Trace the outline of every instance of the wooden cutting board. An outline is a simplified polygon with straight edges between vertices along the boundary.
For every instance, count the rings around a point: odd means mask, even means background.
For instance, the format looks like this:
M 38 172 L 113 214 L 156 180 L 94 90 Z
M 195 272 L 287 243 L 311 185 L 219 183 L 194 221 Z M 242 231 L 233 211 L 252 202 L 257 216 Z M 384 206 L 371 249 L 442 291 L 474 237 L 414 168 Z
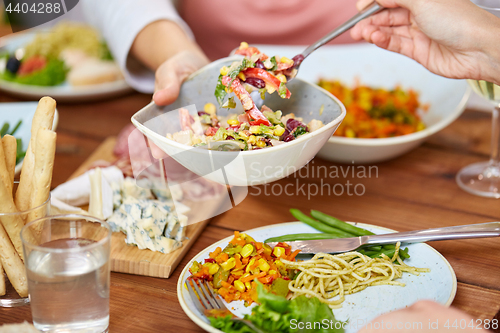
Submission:
M 186 233 L 187 239 L 183 242 L 183 246 L 172 253 L 166 254 L 151 251 L 147 249 L 141 250 L 134 246 L 128 245 L 124 242 L 126 237 L 122 232 L 112 234 L 110 261 L 111 271 L 156 277 L 168 278 L 209 221 L 208 220 L 188 225 Z M 116 159 L 113 154 L 116 138 L 110 137 L 96 149 L 96 150 L 74 173 L 70 178 L 71 179 L 80 175 L 86 172 L 91 164 L 98 160 L 103 160 L 111 162 Z M 187 218 L 196 218 L 195 214 L 199 211 L 192 204 L 183 202 L 192 208 Z

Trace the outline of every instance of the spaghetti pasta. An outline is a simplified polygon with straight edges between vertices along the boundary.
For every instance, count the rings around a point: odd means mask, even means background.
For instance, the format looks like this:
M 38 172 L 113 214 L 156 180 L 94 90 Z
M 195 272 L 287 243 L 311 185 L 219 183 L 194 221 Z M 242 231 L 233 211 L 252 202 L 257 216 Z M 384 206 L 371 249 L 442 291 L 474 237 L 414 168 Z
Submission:
M 383 254 L 380 258 L 371 258 L 356 251 L 333 255 L 318 252 L 310 261 L 294 262 L 281 259 L 288 269 L 296 269 L 300 271 L 297 277 L 289 283 L 289 288 L 292 293 L 291 299 L 303 295 L 310 297 L 316 297 L 331 308 L 340 308 L 346 294 L 352 294 L 364 290 L 369 286 L 380 285 L 390 285 L 405 286 L 405 284 L 394 280 L 401 277 L 404 271 L 418 276 L 420 272 L 430 272 L 428 268 L 418 268 L 406 265 L 399 256 L 400 243 L 398 241 L 394 256 L 390 258 Z

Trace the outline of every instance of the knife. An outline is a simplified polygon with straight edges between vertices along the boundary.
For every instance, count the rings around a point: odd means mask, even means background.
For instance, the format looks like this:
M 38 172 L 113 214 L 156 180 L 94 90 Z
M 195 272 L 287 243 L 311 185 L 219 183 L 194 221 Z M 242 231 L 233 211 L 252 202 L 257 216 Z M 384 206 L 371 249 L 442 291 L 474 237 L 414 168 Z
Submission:
M 301 254 L 312 254 L 321 252 L 326 253 L 340 253 L 354 250 L 363 245 L 376 245 L 393 244 L 397 242 L 406 243 L 416 243 L 432 241 L 460 239 L 477 238 L 496 237 L 500 236 L 500 222 L 490 222 L 486 223 L 429 229 L 414 231 L 364 236 L 348 238 L 285 242 L 291 246 L 293 250 L 301 250 Z M 274 247 L 277 243 L 266 243 Z

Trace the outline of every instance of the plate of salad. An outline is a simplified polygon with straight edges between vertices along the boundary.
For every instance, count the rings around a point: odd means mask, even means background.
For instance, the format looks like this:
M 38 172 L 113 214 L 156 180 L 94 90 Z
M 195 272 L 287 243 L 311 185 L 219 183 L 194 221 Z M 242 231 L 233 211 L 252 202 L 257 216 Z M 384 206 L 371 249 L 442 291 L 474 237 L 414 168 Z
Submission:
M 38 102 L 16 102 L 12 103 L 0 103 L 0 136 L 2 137 L 8 134 L 14 136 L 17 140 L 17 152 L 15 173 L 17 174 L 21 171 L 23 158 L 24 160 L 25 153 L 31 138 L 31 123 L 37 107 Z M 58 121 L 58 113 L 56 109 L 53 126 L 53 130 L 56 129 Z
M 425 243 L 405 245 L 405 264 L 416 267 L 429 268 L 428 272 L 417 275 L 405 273 L 398 280 L 405 285 L 380 285 L 370 286 L 356 293 L 345 295 L 345 299 L 340 308 L 331 309 L 314 297 L 308 298 L 303 295 L 293 298 L 285 286 L 298 276 L 298 272 L 281 266 L 280 259 L 284 262 L 307 260 L 311 258 L 287 248 L 286 243 L 279 243 L 273 247 L 263 243 L 267 239 L 291 234 L 318 233 L 318 230 L 302 222 L 289 222 L 276 224 L 241 232 L 215 243 L 199 253 L 186 265 L 179 278 L 177 288 L 178 299 L 184 312 L 199 326 L 208 332 L 250 332 L 246 326 L 235 326 L 226 315 L 208 318 L 198 311 L 187 289 L 187 283 L 192 283 L 193 279 L 207 279 L 223 300 L 227 308 L 235 316 L 248 319 L 265 331 L 280 332 L 294 331 L 299 322 L 321 322 L 326 319 L 329 324 L 312 331 L 353 333 L 381 314 L 406 307 L 421 299 L 430 299 L 445 305 L 450 305 L 455 296 L 457 285 L 455 273 L 446 259 L 434 249 Z M 367 224 L 355 223 L 356 226 L 378 234 L 395 232 L 394 230 Z M 238 269 L 243 272 L 239 277 Z M 251 250 L 251 254 L 243 253 Z M 277 304 L 285 305 L 280 308 Z
M 131 91 L 131 87 L 126 83 L 118 66 L 114 61 L 109 49 L 96 30 L 84 24 L 67 22 L 62 22 L 48 30 L 16 34 L 0 38 L 0 90 L 25 98 L 36 99 L 48 95 L 60 101 L 88 101 L 112 97 Z

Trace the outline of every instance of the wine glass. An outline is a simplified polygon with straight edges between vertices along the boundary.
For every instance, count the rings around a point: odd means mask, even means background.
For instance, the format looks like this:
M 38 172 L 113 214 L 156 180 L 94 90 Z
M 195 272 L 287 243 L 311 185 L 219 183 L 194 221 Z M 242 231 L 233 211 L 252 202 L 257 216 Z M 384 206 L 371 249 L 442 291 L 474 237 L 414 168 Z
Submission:
M 492 111 L 491 153 L 490 160 L 469 165 L 460 170 L 456 177 L 456 181 L 461 188 L 470 193 L 480 196 L 494 198 L 500 198 L 500 108 L 500 87 L 490 82 L 483 81 L 467 80 L 474 91 L 480 95 L 496 104 Z M 475 4 L 500 18 L 500 1 L 496 0 L 470 0 Z

